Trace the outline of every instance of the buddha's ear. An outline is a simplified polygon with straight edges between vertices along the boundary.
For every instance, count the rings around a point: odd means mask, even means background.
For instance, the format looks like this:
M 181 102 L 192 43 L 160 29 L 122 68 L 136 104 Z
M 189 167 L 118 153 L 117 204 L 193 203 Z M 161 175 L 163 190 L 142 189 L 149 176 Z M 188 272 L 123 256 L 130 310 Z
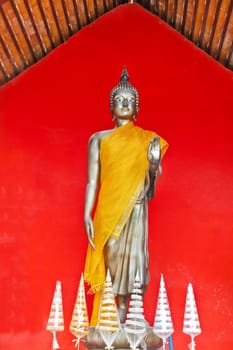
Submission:
M 137 110 L 133 117 L 133 120 L 137 120 L 138 110 Z
M 110 104 L 110 112 L 112 115 L 112 121 L 115 121 L 117 119 L 114 117 L 112 104 Z

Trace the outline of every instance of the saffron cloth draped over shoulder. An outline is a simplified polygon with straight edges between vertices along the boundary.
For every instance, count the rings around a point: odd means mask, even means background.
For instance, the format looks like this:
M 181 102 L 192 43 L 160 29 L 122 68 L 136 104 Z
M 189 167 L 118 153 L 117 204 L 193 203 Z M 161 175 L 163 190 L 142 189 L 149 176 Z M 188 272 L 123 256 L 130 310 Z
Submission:
M 115 129 L 109 134 L 102 138 L 100 146 L 100 189 L 94 217 L 94 237 L 95 251 L 89 244 L 86 259 L 84 275 L 85 280 L 90 284 L 90 292 L 94 293 L 102 289 L 105 279 L 106 274 L 103 250 L 106 243 L 110 237 L 118 238 L 132 211 L 139 196 L 143 189 L 149 165 L 147 154 L 149 143 L 156 135 L 154 132 L 148 131 L 134 125 L 132 121 Z M 168 145 L 166 141 L 160 138 L 161 150 L 161 157 L 166 152 Z

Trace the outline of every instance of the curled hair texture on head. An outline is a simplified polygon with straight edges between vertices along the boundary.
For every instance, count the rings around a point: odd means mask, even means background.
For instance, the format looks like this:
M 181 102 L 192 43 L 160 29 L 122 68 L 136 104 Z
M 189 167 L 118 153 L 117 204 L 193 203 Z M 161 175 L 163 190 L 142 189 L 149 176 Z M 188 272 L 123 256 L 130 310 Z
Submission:
M 110 94 L 110 107 L 111 113 L 113 110 L 113 106 L 114 96 L 119 92 L 122 90 L 127 90 L 134 94 L 136 101 L 136 114 L 138 113 L 139 109 L 139 95 L 137 89 L 129 83 L 129 76 L 126 67 L 124 66 L 123 70 L 121 75 L 119 84 L 115 86 L 112 90 Z

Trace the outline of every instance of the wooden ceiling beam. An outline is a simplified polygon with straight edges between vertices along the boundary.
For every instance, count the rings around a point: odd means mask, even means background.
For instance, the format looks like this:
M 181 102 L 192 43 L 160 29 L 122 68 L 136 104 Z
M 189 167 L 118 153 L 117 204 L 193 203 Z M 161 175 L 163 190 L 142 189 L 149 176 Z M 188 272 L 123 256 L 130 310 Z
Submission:
M 55 6 L 53 0 L 49 0 L 50 7 L 52 12 L 54 21 L 56 25 L 57 30 L 59 37 L 60 44 L 61 43 L 65 41 L 65 37 L 62 32 L 60 24 L 58 18 Z
M 35 33 L 41 50 L 42 56 L 47 54 L 47 49 L 43 42 L 43 40 L 40 35 L 40 33 L 38 29 L 37 25 L 32 12 L 30 4 L 28 0 L 23 0 L 23 4 L 24 3 L 29 16 L 31 22 Z
M 28 63 L 19 44 L 12 29 L 7 17 L 5 13 L 2 8 L 1 6 L 0 8 L 0 13 L 3 19 L 6 29 L 9 34 L 12 41 L 19 55 L 24 68 L 25 68 L 28 66 L 29 62 Z M 1 44 L 7 56 L 12 63 L 14 67 L 14 71 L 18 73 L 18 69 L 16 64 L 15 63 L 14 55 L 11 55 L 9 50 L 6 44 L 5 43 L 5 39 L 4 41 L 2 37 L 1 40 Z
M 56 47 L 56 43 L 52 34 L 51 33 L 51 32 L 47 16 L 46 15 L 44 8 L 43 8 L 41 0 L 36 0 L 37 2 L 38 7 L 40 15 L 41 15 L 43 22 L 44 25 L 50 42 L 52 49 Z
M 233 7 L 233 1 L 231 0 L 230 0 L 228 8 L 226 15 L 224 24 L 222 32 L 217 48 L 216 52 L 214 57 L 218 60 L 221 54 L 221 53 L 227 30 L 231 16 Z
M 74 9 L 77 22 L 77 27 L 79 28 L 77 28 L 79 31 L 82 27 L 80 19 L 79 11 L 78 9 L 76 0 L 72 0 Z
M 185 0 L 184 3 L 183 13 L 181 25 L 181 29 L 180 30 L 183 35 L 185 31 L 185 27 L 187 15 L 188 6 L 189 0 Z
M 217 22 L 219 17 L 220 9 L 222 4 L 222 0 L 217 0 L 216 8 L 215 10 L 213 23 L 211 28 L 210 37 L 206 47 L 208 53 L 210 54 L 210 53 L 212 49 L 213 42 L 214 36 L 216 32 Z
M 87 4 L 86 0 L 82 0 L 84 7 L 86 19 L 86 24 L 89 24 L 91 22 L 91 18 L 89 13 Z
M 171 24 L 173 27 L 176 27 L 177 11 L 178 7 L 178 0 L 174 0 L 173 13 Z
M 166 22 L 168 18 L 168 0 L 165 0 L 164 3 L 164 9 L 163 18 Z
M 6 82 L 10 76 L 9 76 L 7 71 L 3 65 L 0 59 L 0 71 L 1 73 L 0 80 Z
M 24 37 L 24 39 L 27 45 L 31 55 L 31 56 L 32 57 L 27 59 L 27 64 L 30 64 L 37 61 L 37 58 L 34 52 L 33 48 L 29 39 L 26 26 L 24 21 L 22 20 L 21 15 L 14 1 L 13 0 L 9 0 L 9 4 L 10 3 L 13 10 L 16 18 L 19 24 L 19 25 Z M 8 19 L 8 20 L 10 24 L 9 17 Z
M 210 0 L 205 0 L 204 12 L 203 15 L 202 20 L 201 27 L 198 40 L 199 45 L 203 48 L 204 48 L 204 44 L 203 39 L 204 39 L 204 35 L 206 28 L 207 19 L 209 12 Z M 205 47 L 206 49 L 206 44 Z
M 193 14 L 191 27 L 190 34 L 190 40 L 193 40 L 194 38 L 194 34 L 195 26 L 197 18 L 197 14 L 198 10 L 199 0 L 194 0 L 194 10 Z
M 9 79 L 18 74 L 18 68 L 16 64 L 13 56 L 1 36 L 0 37 L 0 49 L 1 57 L 4 61 L 4 65 L 2 61 L 2 65 L 5 69 L 9 78 Z M 7 59 L 4 59 L 5 58 Z
M 67 9 L 66 3 L 65 0 L 61 0 L 61 2 L 65 18 L 66 22 L 66 25 L 68 29 L 69 36 L 73 35 L 73 33 L 70 21 L 69 16 Z
M 225 65 L 230 68 L 233 68 L 233 41 L 232 44 L 227 56 L 226 55 Z
M 0 75 L 0 84 L 16 75 L 38 60 L 60 44 L 66 41 L 69 37 L 104 13 L 123 3 L 127 4 L 128 0 L 0 0 L 0 52 L 1 56 Z M 233 67 L 233 0 L 137 0 L 140 4 L 160 17 L 174 28 L 229 68 Z

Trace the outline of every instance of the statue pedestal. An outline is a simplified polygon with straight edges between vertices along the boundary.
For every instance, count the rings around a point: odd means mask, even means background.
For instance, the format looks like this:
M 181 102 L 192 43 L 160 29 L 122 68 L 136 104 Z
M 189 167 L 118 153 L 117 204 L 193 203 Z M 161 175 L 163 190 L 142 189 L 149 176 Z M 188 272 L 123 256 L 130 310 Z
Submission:
M 95 327 L 89 327 L 89 332 L 86 338 L 86 345 L 88 349 L 94 350 L 101 349 L 105 349 L 106 346 L 97 328 Z M 151 349 L 159 349 L 162 345 L 162 339 L 155 335 L 152 330 L 152 327 L 147 327 L 146 335 L 145 336 L 143 341 L 142 342 L 146 346 L 143 346 L 143 344 L 138 346 L 139 349 L 144 349 L 142 348 Z M 130 349 L 129 343 L 123 330 L 117 335 L 116 339 L 113 344 L 114 349 L 119 350 L 126 350 Z

